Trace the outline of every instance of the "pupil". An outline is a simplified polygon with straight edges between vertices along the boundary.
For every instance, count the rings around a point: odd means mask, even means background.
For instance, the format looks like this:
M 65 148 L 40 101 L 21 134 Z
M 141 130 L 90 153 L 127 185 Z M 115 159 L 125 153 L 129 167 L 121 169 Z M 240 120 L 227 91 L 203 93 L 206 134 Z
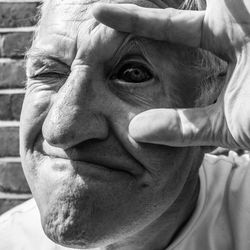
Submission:
M 138 70 L 135 70 L 134 73 L 138 76 L 140 73 Z
M 121 79 L 128 82 L 142 82 L 146 81 L 150 79 L 150 75 L 142 69 L 136 68 L 127 68 L 123 73 Z
M 132 62 L 134 63 L 128 63 L 124 65 L 120 69 L 117 74 L 113 76 L 116 80 L 117 79 L 121 80 L 125 82 L 136 83 L 144 82 L 149 80 L 152 79 L 153 76 L 149 69 L 140 63 Z
M 138 69 L 128 69 L 124 72 L 125 76 L 125 79 L 132 81 L 136 81 L 136 82 L 140 81 L 144 81 L 144 76 L 143 72 Z

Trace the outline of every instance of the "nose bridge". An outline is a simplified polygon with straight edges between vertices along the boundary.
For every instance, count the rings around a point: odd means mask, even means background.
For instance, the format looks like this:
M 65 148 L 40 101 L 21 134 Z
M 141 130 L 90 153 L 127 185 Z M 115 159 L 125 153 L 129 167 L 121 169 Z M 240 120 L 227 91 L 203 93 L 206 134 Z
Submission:
M 76 71 L 72 73 L 72 74 L 67 81 L 61 88 L 57 94 L 54 101 L 53 105 L 50 111 L 51 115 L 52 115 L 51 120 L 58 122 L 75 120 L 79 114 L 76 113 L 83 113 L 87 106 L 88 106 L 87 101 L 88 89 L 90 89 L 91 81 L 90 77 L 87 77 L 86 73 Z
M 98 115 L 91 107 L 91 101 L 92 82 L 91 76 L 85 70 L 77 71 L 73 72 L 65 84 L 56 95 L 51 108 L 44 122 L 43 129 L 43 136 L 48 143 L 55 146 L 63 148 L 68 148 L 87 140 L 94 139 L 102 139 L 106 137 L 108 127 L 104 118 L 98 111 Z

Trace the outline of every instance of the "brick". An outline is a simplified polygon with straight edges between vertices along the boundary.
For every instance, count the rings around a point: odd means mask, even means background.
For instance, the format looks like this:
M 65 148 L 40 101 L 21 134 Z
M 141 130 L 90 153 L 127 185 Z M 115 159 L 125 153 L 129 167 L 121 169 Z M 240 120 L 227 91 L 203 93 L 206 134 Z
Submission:
M 0 157 L 6 157 L 19 156 L 19 127 L 17 122 L 0 122 Z
M 25 61 L 23 60 L 17 60 L 9 59 L 3 58 L 5 59 L 0 59 L 0 89 L 3 88 L 23 88 L 25 84 L 26 77 L 25 68 Z
M 11 96 L 9 95 L 0 95 L 0 120 L 12 120 L 8 118 L 12 116 L 11 113 L 11 109 L 10 105 L 11 101 Z
M 16 94 L 11 96 L 11 113 L 12 117 L 10 117 L 14 120 L 20 120 L 20 116 L 23 102 L 24 98 L 24 94 Z
M 0 158 L 0 191 L 2 192 L 17 193 L 30 193 L 30 190 L 26 180 L 21 166 L 20 159 L 21 158 Z
M 32 40 L 33 32 L 14 32 L 16 33 L 11 33 L 1 34 L 0 37 L 0 55 L 1 57 L 20 58 L 24 56 L 26 51 L 31 45 Z
M 28 26 L 32 26 L 36 24 L 38 19 L 38 14 L 37 16 L 38 10 L 37 6 L 38 7 L 39 3 L 24 3 L 26 2 L 20 3 L 12 3 L 0 2 L 0 27 L 15 27 Z
M 4 90 L 0 91 L 0 120 L 19 120 L 23 101 L 24 97 L 24 93 L 21 89 L 20 91 L 16 90 L 11 90 L 3 91 Z
M 23 32 L 34 32 L 36 30 L 36 26 L 31 26 L 27 27 L 13 27 L 1 28 L 0 26 L 0 34 L 14 33 Z
M 26 201 L 28 199 L 0 199 L 0 215 L 14 207 Z

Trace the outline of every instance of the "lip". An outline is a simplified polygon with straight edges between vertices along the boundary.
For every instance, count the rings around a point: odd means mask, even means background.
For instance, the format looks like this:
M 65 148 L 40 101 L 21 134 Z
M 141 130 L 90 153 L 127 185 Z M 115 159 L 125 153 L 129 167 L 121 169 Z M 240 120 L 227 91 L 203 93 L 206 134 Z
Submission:
M 129 156 L 125 151 L 122 155 L 120 150 L 117 155 L 113 152 L 111 152 L 103 146 L 102 152 L 91 149 L 87 147 L 83 150 L 72 149 L 66 152 L 66 151 L 60 148 L 54 147 L 50 145 L 41 137 L 37 142 L 34 151 L 39 154 L 52 160 L 63 160 L 66 162 L 78 165 L 82 165 L 87 164 L 101 170 L 105 169 L 110 172 L 122 172 L 133 176 L 134 177 L 138 177 L 142 176 L 145 172 L 143 166 Z
M 109 168 L 102 165 L 81 161 L 73 161 L 69 159 L 58 158 L 54 158 L 46 155 L 42 155 L 38 152 L 36 152 L 36 158 L 40 158 L 39 167 L 38 168 L 40 179 L 46 180 L 47 185 L 52 185 L 55 189 L 59 188 L 64 183 L 63 185 L 71 185 L 71 183 L 79 188 L 90 185 L 100 183 L 110 184 L 113 183 L 116 185 L 123 183 L 130 183 L 136 181 L 137 183 L 137 179 L 130 173 L 126 171 L 118 170 L 114 170 Z
M 121 173 L 126 174 L 132 176 L 132 175 L 129 171 L 118 169 L 111 168 L 110 166 L 106 166 L 102 164 L 93 163 L 93 162 L 82 161 L 78 161 L 65 158 L 56 157 L 52 157 L 48 155 L 44 155 L 46 158 L 50 160 L 52 164 L 52 168 L 56 171 L 63 171 L 70 167 L 70 168 L 74 169 L 74 171 L 80 174 L 95 172 L 97 171 L 113 173 Z
M 132 173 L 126 170 L 118 168 L 111 167 L 109 164 L 109 166 L 95 162 L 83 161 L 77 160 L 73 160 L 69 158 L 64 158 L 56 156 L 46 155 L 48 154 L 44 154 L 42 155 L 48 158 L 55 163 L 69 163 L 74 167 L 72 168 L 76 168 L 77 172 L 84 172 L 84 168 L 83 170 L 84 166 L 86 171 L 86 166 L 89 166 L 94 169 L 97 170 L 112 172 L 119 172 L 128 174 L 134 176 Z M 63 165 L 64 164 L 55 164 L 54 166 L 54 170 L 60 171 L 64 170 Z M 79 168 L 82 166 L 83 166 L 83 168 Z

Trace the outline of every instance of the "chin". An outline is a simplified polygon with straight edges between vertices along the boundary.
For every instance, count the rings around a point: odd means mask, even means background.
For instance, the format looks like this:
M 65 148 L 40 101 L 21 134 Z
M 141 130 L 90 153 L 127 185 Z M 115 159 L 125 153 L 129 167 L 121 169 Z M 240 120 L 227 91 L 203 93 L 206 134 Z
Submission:
M 108 244 L 113 237 L 113 227 L 110 227 L 110 220 L 118 225 L 119 219 L 114 220 L 112 211 L 119 206 L 119 204 L 124 197 L 127 201 L 131 196 L 131 190 L 128 189 L 128 183 L 132 180 L 127 174 L 116 173 L 108 174 L 110 171 L 95 169 L 90 172 L 88 166 L 84 167 L 88 170 L 80 174 L 71 165 L 63 162 L 60 168 L 54 168 L 55 164 L 45 157 L 34 157 L 36 165 L 28 168 L 31 169 L 36 169 L 36 174 L 27 171 L 27 178 L 30 184 L 31 190 L 38 206 L 40 213 L 42 226 L 45 233 L 51 240 L 58 244 L 68 247 L 85 249 L 94 248 Z M 113 215 L 117 218 L 117 214 Z
M 49 238 L 57 244 L 67 247 L 81 249 L 91 249 L 109 245 L 118 241 L 126 235 L 129 236 L 134 227 L 132 221 L 136 220 L 134 215 L 131 221 L 131 214 L 125 212 L 129 209 L 124 209 L 122 206 L 122 197 L 119 199 L 114 198 L 113 201 L 111 198 L 116 192 L 105 195 L 103 190 L 96 190 L 81 190 L 81 194 L 74 195 L 72 192 L 73 190 L 68 193 L 50 196 L 50 202 L 42 205 L 42 208 L 40 209 L 41 221 L 43 229 L 48 238 Z
M 70 182 L 64 182 L 57 186 L 44 188 L 44 185 L 37 185 L 33 193 L 38 205 L 41 217 L 41 221 L 43 229 L 48 238 L 49 238 L 57 244 L 67 247 L 83 249 L 95 248 L 106 245 L 116 241 L 119 236 L 117 233 L 119 225 L 125 222 L 119 220 L 118 213 L 122 214 L 126 213 L 119 203 L 123 198 L 122 196 L 129 197 L 129 195 L 121 191 L 126 189 L 123 185 L 122 189 L 113 186 L 109 188 L 102 185 L 98 186 L 96 183 L 87 185 L 83 183 L 81 178 L 77 178 Z M 117 197 L 117 193 L 121 195 L 121 196 Z
M 69 197 L 61 198 L 52 202 L 48 205 L 46 210 L 41 213 L 42 226 L 45 233 L 51 240 L 58 244 L 69 247 L 78 248 L 84 248 L 82 249 L 93 247 L 93 243 L 95 245 L 94 239 L 92 239 L 91 234 L 91 227 L 94 223 L 91 219 L 91 205 L 89 204 L 85 205 L 86 199 L 82 200 L 77 199 L 77 200 L 70 199 Z
M 108 218 L 104 215 L 107 214 L 107 210 L 101 208 L 107 206 L 106 201 L 97 198 L 102 195 L 101 190 L 95 190 L 94 195 L 91 189 L 83 188 L 79 189 L 77 185 L 73 186 L 65 186 L 60 189 L 62 190 L 56 192 L 52 191 L 48 200 L 49 202 L 45 204 L 42 204 L 40 211 L 41 217 L 41 221 L 43 229 L 48 238 L 60 245 L 67 247 L 85 249 L 94 248 L 108 244 L 107 239 L 109 239 L 112 233 L 108 227 Z

